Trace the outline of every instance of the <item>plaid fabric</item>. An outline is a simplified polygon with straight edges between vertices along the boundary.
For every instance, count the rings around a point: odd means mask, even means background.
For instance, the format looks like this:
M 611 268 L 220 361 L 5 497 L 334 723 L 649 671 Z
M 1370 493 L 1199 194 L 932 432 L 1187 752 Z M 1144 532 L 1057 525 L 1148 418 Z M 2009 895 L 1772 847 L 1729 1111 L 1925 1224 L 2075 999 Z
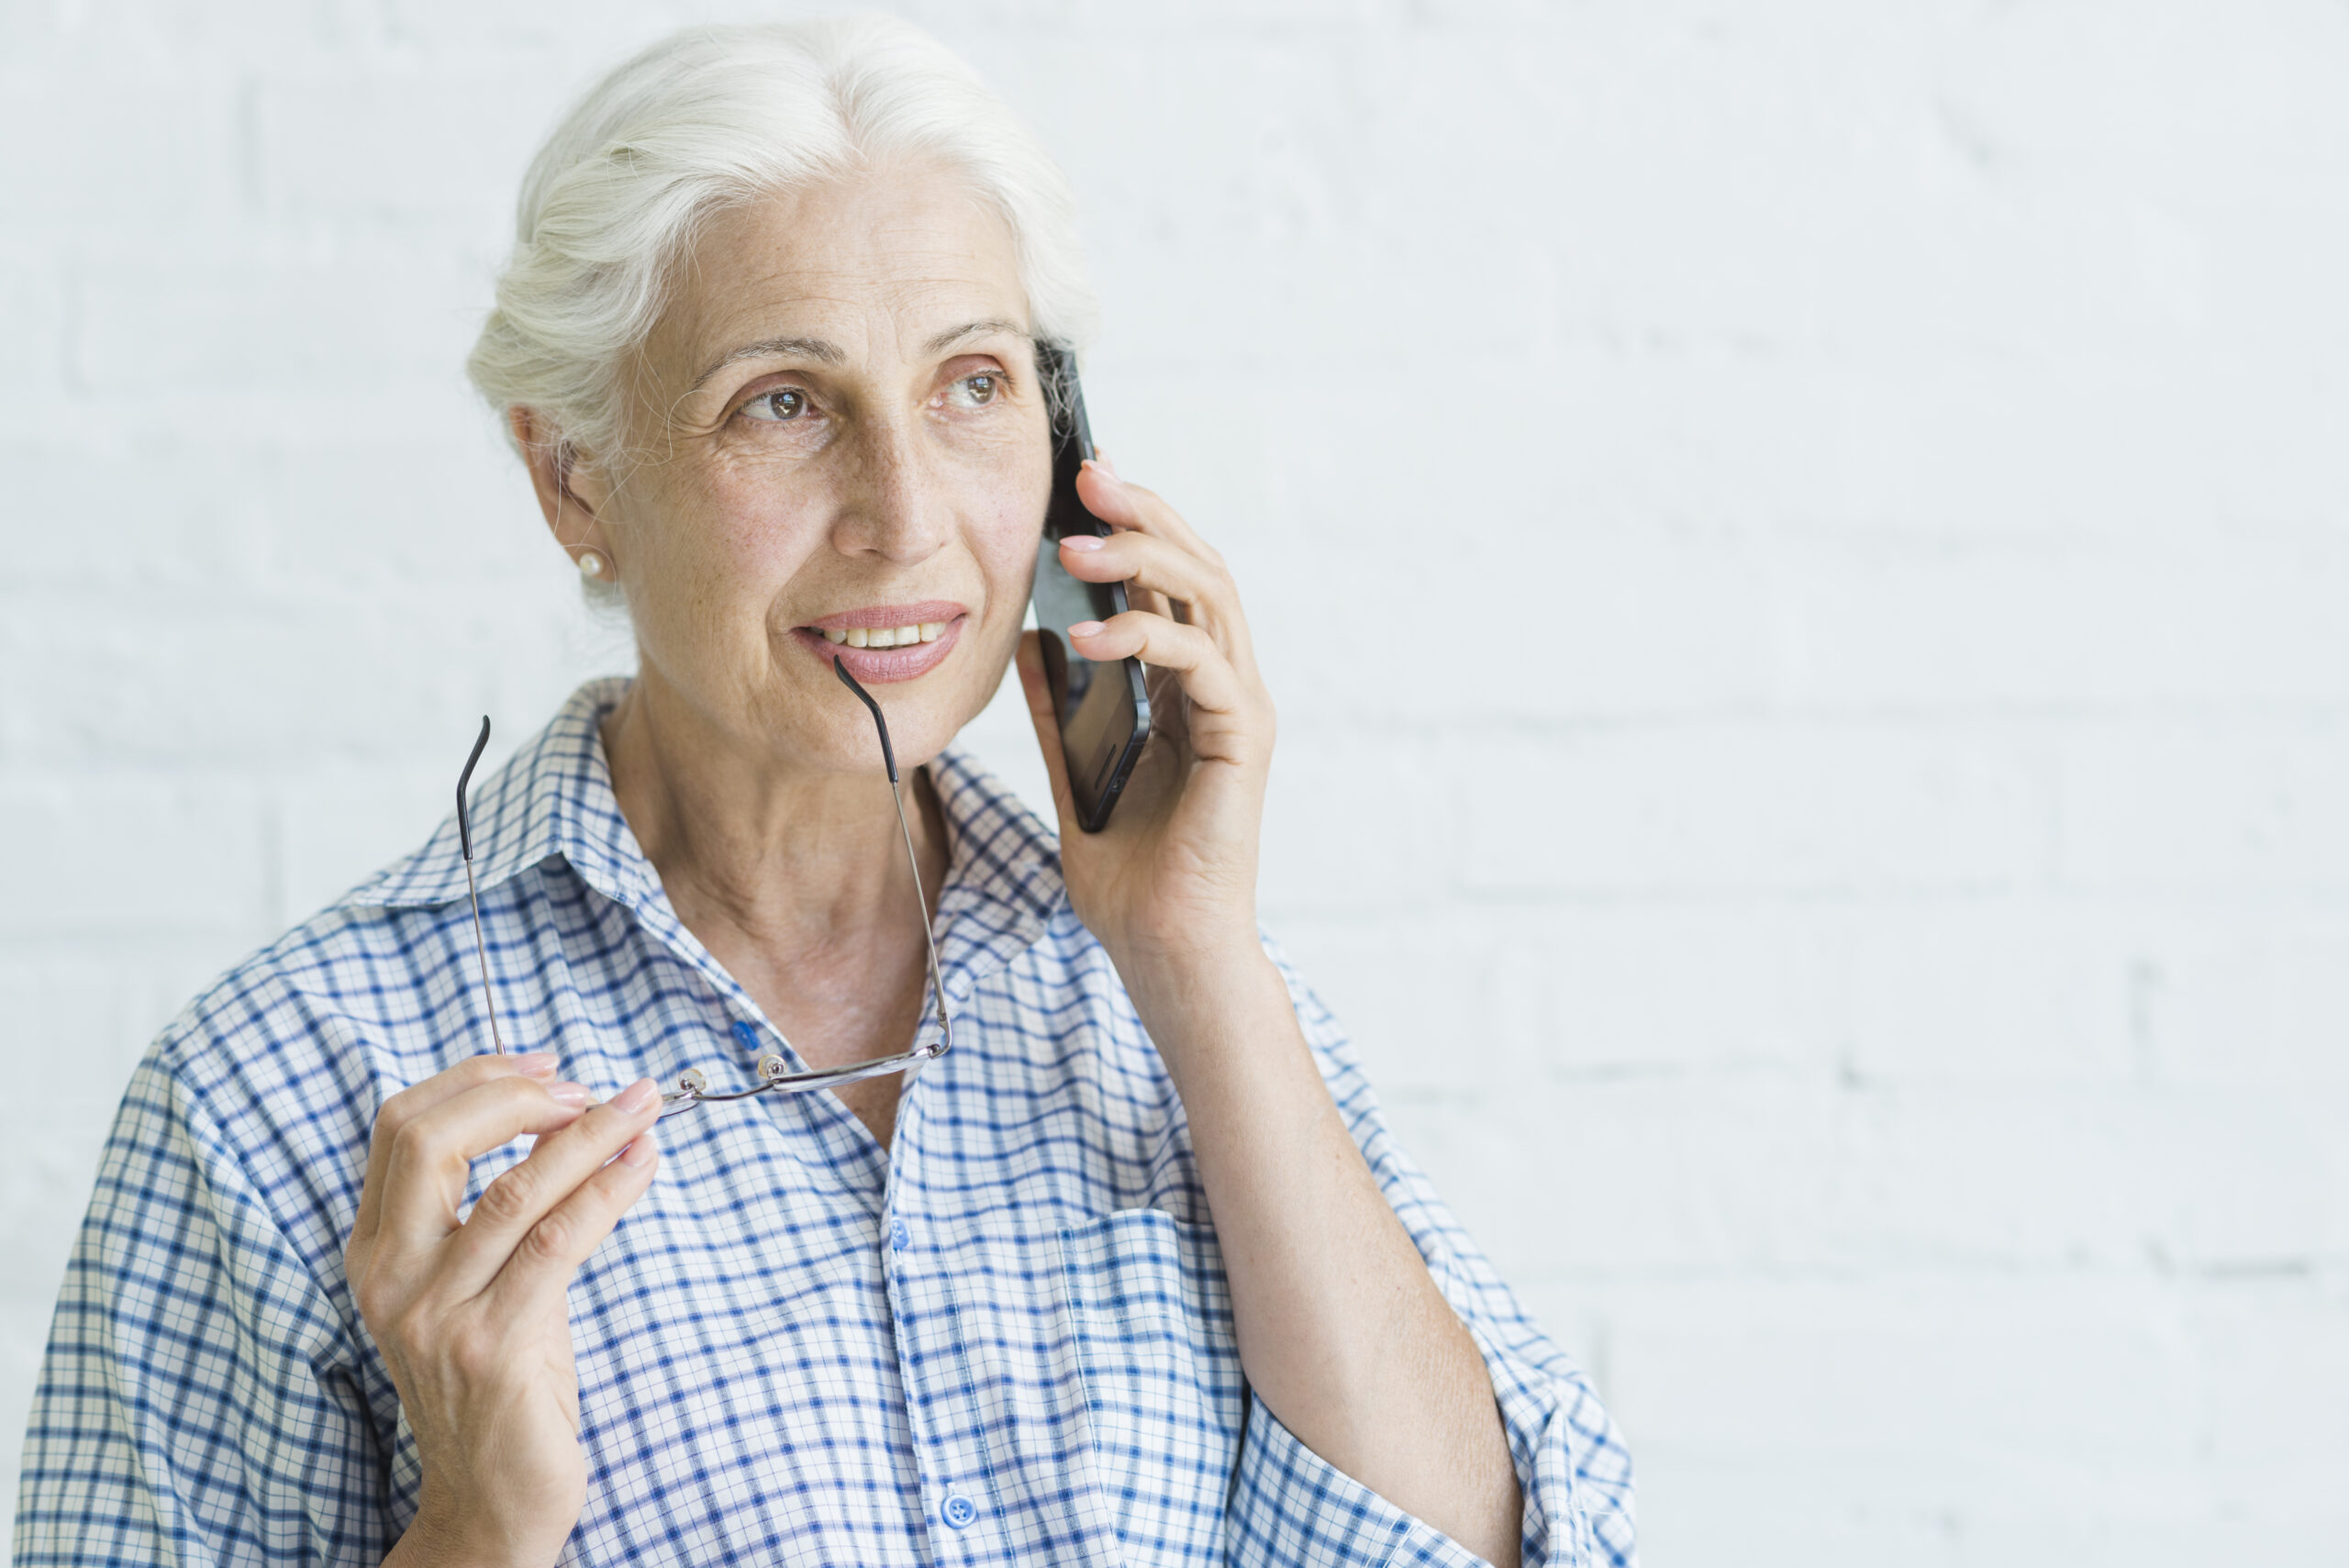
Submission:
M 958 1048 L 909 1084 L 888 1152 L 829 1095 L 772 1096 L 664 1122 L 660 1178 L 580 1273 L 570 1293 L 591 1489 L 565 1562 L 1467 1564 L 1472 1555 L 1317 1459 L 1249 1394 L 1236 1352 L 1227 1288 L 1177 1097 L 1105 953 L 1065 907 L 1054 839 L 1006 791 L 959 754 L 934 766 L 953 842 L 937 922 Z M 358 1319 L 340 1264 L 381 1101 L 486 1044 L 453 818 L 425 846 L 228 974 L 167 1029 L 129 1084 L 60 1300 L 26 1446 L 15 1548 L 17 1563 L 374 1563 L 415 1515 L 420 1463 L 381 1356 Z M 607 1088 L 703 1064 L 718 1081 L 782 1041 L 753 1003 L 678 921 L 616 806 L 596 731 L 622 683 L 591 684 L 476 796 L 475 843 L 497 1008 L 510 1049 L 560 1051 L 569 1076 Z M 1388 1134 L 1343 1034 L 1293 976 L 1293 996 L 1333 1094 L 1430 1268 L 1484 1349 L 1524 1487 L 1528 1562 L 1625 1563 L 1633 1552 L 1628 1456 L 1580 1373 L 1531 1324 Z M 522 1156 L 516 1145 L 476 1162 L 473 1192 Z

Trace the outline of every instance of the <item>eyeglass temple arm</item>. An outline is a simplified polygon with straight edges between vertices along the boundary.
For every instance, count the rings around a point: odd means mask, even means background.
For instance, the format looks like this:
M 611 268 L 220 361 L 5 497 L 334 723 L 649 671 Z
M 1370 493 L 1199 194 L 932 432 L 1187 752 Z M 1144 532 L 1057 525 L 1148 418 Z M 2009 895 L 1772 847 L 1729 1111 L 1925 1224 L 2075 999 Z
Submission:
M 885 716 L 878 703 L 852 675 L 843 661 L 835 656 L 833 666 L 837 677 L 850 689 L 870 712 L 875 724 L 904 840 L 916 884 L 918 903 L 925 937 L 930 973 L 943 1039 L 939 1054 L 952 1048 L 951 1027 L 929 906 L 899 786 L 899 774 Z
M 854 695 L 871 714 L 876 726 L 888 777 L 894 787 L 899 784 L 899 775 L 884 714 L 876 700 L 866 691 L 847 668 L 844 662 L 835 657 L 833 666 L 836 675 Z
M 459 780 L 456 794 L 457 817 L 460 828 L 462 855 L 465 868 L 484 1006 L 496 1054 L 505 1054 L 497 1026 L 494 999 L 486 961 L 485 945 L 471 853 L 468 796 L 471 778 L 491 736 L 490 717 L 484 716 L 481 729 Z

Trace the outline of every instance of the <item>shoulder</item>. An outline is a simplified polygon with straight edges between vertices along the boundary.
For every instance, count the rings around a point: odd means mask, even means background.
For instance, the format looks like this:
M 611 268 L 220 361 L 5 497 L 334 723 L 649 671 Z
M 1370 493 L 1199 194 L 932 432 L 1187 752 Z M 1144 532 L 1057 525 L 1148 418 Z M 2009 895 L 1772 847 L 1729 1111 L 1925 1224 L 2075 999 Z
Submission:
M 354 1210 L 374 1117 L 384 1097 L 439 1069 L 436 1017 L 449 1006 L 424 955 L 437 944 L 422 936 L 439 913 L 342 903 L 322 910 L 226 972 L 195 997 L 160 1034 L 131 1088 L 116 1137 L 184 1138 L 193 1159 L 227 1175 L 228 1171 L 315 1265 L 337 1251 Z M 144 1099 L 143 1116 L 132 1116 L 134 1099 Z
M 406 1026 L 429 1013 L 428 938 L 446 918 L 439 909 L 388 907 L 344 901 L 318 912 L 226 971 L 190 1001 L 160 1035 L 152 1057 L 161 1070 L 210 1098 L 229 1094 L 258 1107 L 291 1093 L 312 1097 L 352 1057 L 398 1046 Z

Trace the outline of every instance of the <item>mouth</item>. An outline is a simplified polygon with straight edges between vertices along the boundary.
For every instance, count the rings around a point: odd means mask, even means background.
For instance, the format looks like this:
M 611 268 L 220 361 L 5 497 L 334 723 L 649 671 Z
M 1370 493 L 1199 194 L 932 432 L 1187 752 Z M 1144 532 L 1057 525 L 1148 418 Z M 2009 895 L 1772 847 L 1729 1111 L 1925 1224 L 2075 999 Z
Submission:
M 868 606 L 830 616 L 795 628 L 793 636 L 825 662 L 841 662 L 862 683 L 911 680 L 938 666 L 950 653 L 969 614 L 961 603 L 930 601 L 913 604 Z
M 829 643 L 857 648 L 886 648 L 937 641 L 945 627 L 945 622 L 929 621 L 898 627 L 818 628 Z

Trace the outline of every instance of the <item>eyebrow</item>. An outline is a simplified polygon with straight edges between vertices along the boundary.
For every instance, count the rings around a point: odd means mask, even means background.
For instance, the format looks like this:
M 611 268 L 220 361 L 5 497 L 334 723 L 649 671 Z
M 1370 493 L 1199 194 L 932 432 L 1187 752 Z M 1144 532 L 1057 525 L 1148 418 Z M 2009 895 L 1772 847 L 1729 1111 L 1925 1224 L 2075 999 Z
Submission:
M 824 339 L 804 337 L 785 337 L 760 340 L 731 350 L 697 376 L 687 389 L 688 394 L 697 391 L 727 367 L 748 360 L 776 358 L 810 359 L 825 364 L 837 366 L 845 362 L 847 356 L 840 347 Z
M 727 367 L 749 360 L 781 358 L 808 359 L 834 367 L 845 363 L 848 355 L 837 345 L 824 339 L 807 337 L 781 337 L 743 345 L 729 351 L 698 375 L 687 389 L 688 394 L 699 390 Z M 934 356 L 972 339 L 997 333 L 1025 339 L 1030 335 L 1017 323 L 1003 317 L 986 317 L 947 328 L 925 342 L 923 353 Z
M 935 355 L 973 338 L 998 334 L 1003 334 L 1024 339 L 1030 336 L 1026 329 L 1014 322 L 1003 317 L 989 317 L 976 320 L 945 330 L 932 337 L 924 346 L 925 354 Z

